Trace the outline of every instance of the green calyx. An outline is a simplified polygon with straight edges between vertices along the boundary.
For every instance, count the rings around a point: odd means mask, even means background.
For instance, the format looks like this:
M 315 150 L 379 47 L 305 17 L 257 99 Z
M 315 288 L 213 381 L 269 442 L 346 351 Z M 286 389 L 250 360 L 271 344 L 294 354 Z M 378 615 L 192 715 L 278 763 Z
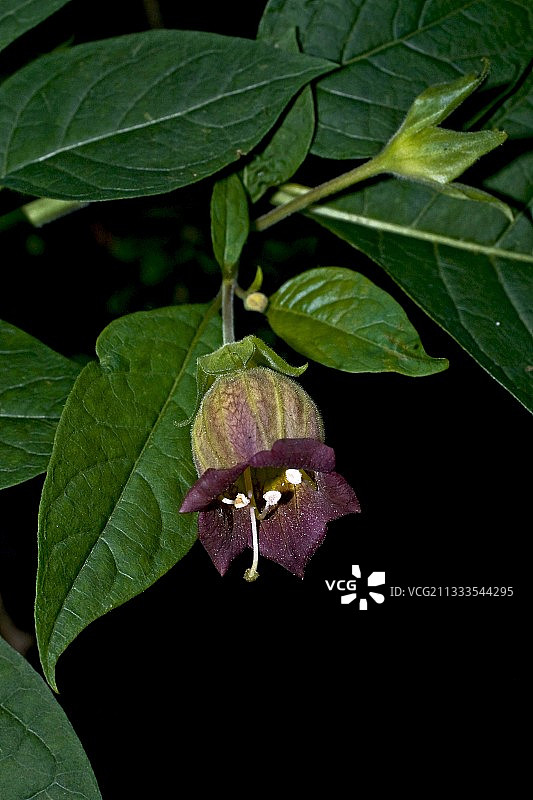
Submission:
M 250 335 L 236 342 L 232 342 L 224 345 L 215 351 L 199 358 L 197 362 L 197 384 L 199 397 L 203 396 L 220 375 L 230 375 L 236 372 L 253 369 L 257 367 L 265 367 L 287 376 L 299 378 L 307 368 L 307 363 L 300 367 L 292 367 L 271 348 L 256 336 Z
M 197 402 L 195 412 L 198 411 L 202 398 L 220 376 L 231 375 L 241 371 L 264 367 L 286 376 L 293 377 L 300 377 L 308 367 L 307 363 L 299 367 L 293 367 L 258 337 L 251 335 L 236 342 L 231 342 L 226 344 L 214 351 L 198 358 L 196 375 L 197 389 Z M 177 427 L 181 427 L 192 424 L 193 416 L 180 422 Z
M 481 157 L 505 141 L 508 135 L 502 131 L 460 132 L 436 127 L 445 119 L 477 88 L 487 75 L 489 65 L 486 60 L 480 74 L 470 74 L 448 83 L 428 88 L 415 99 L 402 125 L 376 159 L 383 171 L 417 180 L 446 184 L 455 179 Z

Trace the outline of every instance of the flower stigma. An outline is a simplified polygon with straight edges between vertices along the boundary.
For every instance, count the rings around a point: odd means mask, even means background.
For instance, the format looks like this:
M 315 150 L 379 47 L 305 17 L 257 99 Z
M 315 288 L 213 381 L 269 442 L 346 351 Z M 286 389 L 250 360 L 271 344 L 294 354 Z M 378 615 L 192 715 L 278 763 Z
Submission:
M 229 501 L 222 496 L 222 502 L 232 503 L 237 510 L 249 506 L 251 528 L 253 559 L 251 567 L 244 572 L 244 579 L 249 582 L 255 581 L 259 576 L 257 569 L 259 554 L 259 541 L 258 528 L 261 523 L 276 510 L 280 501 L 285 501 L 296 493 L 296 488 L 302 481 L 302 474 L 300 470 L 294 469 L 281 469 L 276 468 L 256 469 L 246 468 L 237 483 L 236 487 L 245 490 L 238 492 L 234 501 Z M 262 496 L 264 506 L 255 499 Z
M 253 559 L 252 566 L 246 570 L 243 577 L 248 582 L 254 582 L 259 576 L 257 569 L 259 553 L 259 547 L 257 525 L 254 508 L 250 506 L 250 513 L 252 533 Z

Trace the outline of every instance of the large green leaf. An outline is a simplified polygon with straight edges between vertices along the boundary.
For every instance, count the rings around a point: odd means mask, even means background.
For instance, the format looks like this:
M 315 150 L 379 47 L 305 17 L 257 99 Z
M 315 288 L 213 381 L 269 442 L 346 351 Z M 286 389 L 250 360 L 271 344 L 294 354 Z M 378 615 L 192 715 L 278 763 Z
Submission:
M 71 797 L 80 800 L 102 800 L 97 784 L 86 755 L 64 712 L 42 679 L 19 654 L 0 638 L 0 795 L 3 800 L 25 800 L 30 797 L 39 800 L 64 800 Z
M 333 157 L 374 155 L 397 129 L 416 95 L 461 74 L 479 71 L 481 57 L 490 59 L 491 71 L 487 81 L 467 103 L 471 119 L 483 119 L 486 129 L 501 128 L 511 137 L 498 154 L 500 161 L 508 152 L 509 164 L 484 181 L 477 175 L 477 181 L 509 203 L 516 213 L 511 222 L 494 203 L 474 202 L 479 190 L 455 185 L 447 197 L 433 187 L 383 179 L 310 212 L 329 229 L 378 262 L 430 316 L 441 324 L 484 368 L 529 408 L 533 408 L 532 373 L 532 297 L 533 229 L 531 223 L 533 157 L 522 141 L 531 136 L 532 112 L 531 80 L 523 80 L 533 47 L 533 6 L 525 0 L 509 3 L 499 0 L 452 0 L 446 3 L 416 0 L 408 4 L 378 0 L 310 0 L 271 0 L 261 26 L 270 31 L 294 24 L 294 18 L 300 14 L 302 50 L 341 62 L 345 67 L 317 84 L 319 129 L 314 152 Z M 278 195 L 276 202 L 284 202 L 302 190 L 297 188 Z
M 260 27 L 260 35 L 274 38 L 286 29 L 297 25 L 303 52 L 343 64 L 342 69 L 323 79 L 317 85 L 318 129 L 312 152 L 329 158 L 361 158 L 375 155 L 397 130 L 414 98 L 429 86 L 451 80 L 461 74 L 480 71 L 481 58 L 489 58 L 492 71 L 482 90 L 480 105 L 487 107 L 512 91 L 529 62 L 533 48 L 533 7 L 530 0 L 431 0 L 297 0 L 271 0 L 266 9 Z
M 489 373 L 529 408 L 533 410 L 532 362 L 533 350 L 532 278 L 533 256 L 532 251 L 533 233 L 523 214 L 512 224 L 496 209 L 485 204 L 445 197 L 427 187 L 387 179 L 321 207 L 317 206 L 309 213 L 324 226 L 378 262 L 421 307 L 459 342 Z M 276 202 L 287 201 L 295 192 L 277 193 Z
M 136 313 L 113 322 L 100 336 L 96 345 L 99 362 L 86 365 L 72 391 L 60 421 L 42 497 L 39 519 L 39 551 L 36 608 L 36 628 L 42 664 L 48 681 L 55 687 L 55 662 L 71 641 L 91 622 L 148 587 L 178 561 L 189 549 L 196 538 L 196 516 L 177 513 L 184 495 L 196 476 L 191 454 L 189 428 L 181 424 L 194 413 L 196 402 L 196 359 L 221 345 L 221 325 L 215 306 L 190 305 Z
M 307 156 L 314 136 L 315 124 L 314 100 L 310 86 L 306 86 L 285 113 L 270 139 L 262 151 L 258 152 L 246 166 L 243 172 L 244 183 L 254 204 L 271 186 L 276 186 L 290 179 Z M 290 52 L 300 52 L 295 28 L 284 31 L 283 35 L 271 43 Z
M 533 128 L 533 72 L 530 72 L 520 89 L 502 106 L 490 121 L 492 125 L 504 127 L 511 140 L 511 146 L 517 150 L 516 158 L 510 158 L 506 164 L 487 178 L 484 183 L 492 191 L 497 192 L 514 204 L 519 211 L 514 225 L 505 232 L 518 242 L 530 252 L 533 252 L 533 226 L 531 225 L 533 200 L 533 151 L 531 147 L 531 139 Z
M 55 352 L 30 335 L 4 321 L 0 321 L 0 488 L 4 488 L 27 480 L 45 471 L 51 453 L 56 428 L 64 403 L 80 369 L 77 364 Z
M 329 63 L 303 55 L 285 52 L 259 42 L 199 32 L 158 30 L 80 45 L 68 51 L 45 56 L 15 74 L 0 87 L 0 178 L 6 186 L 20 191 L 64 199 L 97 200 L 161 193 L 202 179 L 249 152 L 269 130 L 294 94 L 307 82 L 331 68 Z
M 287 281 L 270 299 L 267 315 L 273 330 L 297 351 L 324 365 L 348 372 L 372 372 L 393 371 L 414 377 L 432 374 L 447 368 L 448 362 L 443 358 L 431 358 L 425 352 L 416 331 L 410 323 L 400 305 L 389 295 L 363 276 L 348 269 L 333 267 L 311 269 Z
M 70 1 L 71 0 L 0 0 L 0 51 L 16 39 Z

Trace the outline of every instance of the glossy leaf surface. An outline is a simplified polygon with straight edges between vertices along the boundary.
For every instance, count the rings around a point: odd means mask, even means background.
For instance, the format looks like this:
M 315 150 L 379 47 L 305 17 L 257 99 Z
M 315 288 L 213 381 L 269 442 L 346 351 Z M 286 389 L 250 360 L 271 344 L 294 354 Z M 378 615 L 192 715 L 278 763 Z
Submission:
M 331 231 L 378 262 L 421 307 L 459 342 L 486 370 L 528 408 L 533 411 L 533 305 L 532 256 L 533 233 L 526 209 L 511 225 L 498 209 L 485 204 L 445 197 L 429 188 L 389 179 L 313 210 L 309 213 Z M 289 199 L 293 192 L 278 196 L 279 201 Z M 506 177 L 516 177 L 516 171 L 510 170 Z M 523 168 L 533 166 L 524 159 Z
M 192 31 L 158 30 L 80 45 L 69 50 L 44 56 L 15 74 L 0 87 L 0 179 L 7 187 L 29 193 L 72 200 L 99 200 L 161 193 L 198 181 L 245 155 L 263 138 L 292 97 L 304 84 L 331 68 L 326 62 L 299 54 L 288 53 L 259 42 Z
M 400 305 L 389 295 L 363 276 L 348 269 L 333 267 L 308 270 L 286 282 L 271 298 L 267 314 L 270 323 L 275 332 L 298 352 L 324 365 L 348 372 L 372 372 L 393 371 L 412 376 L 429 375 L 447 368 L 448 362 L 443 358 L 431 358 L 425 352 L 417 334 Z
M 531 221 L 533 162 L 527 142 L 533 123 L 532 80 L 528 72 L 533 42 L 533 7 L 525 0 L 510 4 L 501 0 L 399 3 L 376 0 L 270 0 L 260 28 L 271 35 L 300 19 L 300 39 L 304 52 L 334 59 L 344 67 L 317 83 L 318 132 L 312 151 L 333 158 L 365 157 L 377 154 L 406 120 L 410 108 L 410 123 L 440 122 L 449 111 L 457 108 L 447 125 L 468 131 L 473 120 L 483 121 L 481 133 L 502 130 L 509 135 L 507 142 L 461 180 L 472 184 L 417 185 L 390 179 L 378 180 L 310 212 L 327 227 L 378 262 L 427 313 L 447 330 L 489 373 L 529 408 L 533 408 L 532 370 L 532 297 L 533 229 Z M 490 73 L 478 90 L 458 110 L 458 103 L 471 88 L 469 74 L 479 73 L 485 59 L 490 62 Z M 444 85 L 456 79 L 459 90 L 447 99 Z M 421 118 L 413 101 L 419 96 L 425 100 Z M 290 189 L 275 202 L 287 201 L 299 189 Z
M 315 131 L 315 118 L 313 94 L 311 88 L 306 86 L 284 114 L 265 147 L 257 153 L 243 171 L 244 183 L 254 203 L 270 188 L 276 186 L 290 179 L 305 159 L 309 151 Z M 290 52 L 300 52 L 295 29 L 287 31 L 271 43 Z

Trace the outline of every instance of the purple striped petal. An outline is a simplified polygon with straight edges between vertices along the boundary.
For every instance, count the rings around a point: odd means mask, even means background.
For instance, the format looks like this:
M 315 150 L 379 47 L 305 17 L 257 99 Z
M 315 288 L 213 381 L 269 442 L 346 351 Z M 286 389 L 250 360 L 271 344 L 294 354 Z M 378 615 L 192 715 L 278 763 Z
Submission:
M 209 508 L 217 497 L 225 492 L 228 487 L 239 477 L 247 466 L 247 463 L 242 463 L 226 469 L 208 469 L 196 482 L 187 493 L 180 508 L 180 512 L 184 513 L 186 512 L 199 511 Z
M 249 464 L 254 467 L 275 467 L 296 468 L 319 472 L 331 472 L 335 467 L 335 454 L 332 448 L 317 440 L 304 438 L 300 439 L 285 439 L 276 441 L 271 449 L 259 452 L 251 458 Z
M 360 506 L 355 493 L 342 476 L 334 472 L 316 474 L 317 487 L 316 491 L 307 483 L 302 483 L 288 503 L 279 505 L 273 514 L 259 524 L 259 553 L 302 578 L 307 562 L 325 538 L 328 522 L 347 514 L 359 512 Z
M 237 510 L 234 506 L 220 504 L 218 500 L 248 467 L 257 468 L 269 467 L 302 469 L 314 473 L 316 488 L 304 480 L 287 502 L 283 501 L 263 520 L 258 523 L 259 553 L 302 578 L 308 560 L 324 539 L 328 522 L 344 515 L 360 511 L 359 503 L 354 492 L 344 478 L 334 471 L 335 457 L 334 450 L 316 439 L 285 439 L 276 441 L 271 449 L 257 452 L 247 461 L 226 469 L 207 469 L 188 492 L 180 508 L 181 512 L 199 511 L 199 538 L 221 575 L 225 573 L 232 560 L 246 549 L 252 547 L 250 511 L 248 507 Z
M 221 575 L 224 575 L 231 561 L 248 547 L 252 547 L 251 536 L 251 528 L 249 508 L 237 509 L 227 506 L 200 512 L 198 522 L 199 538 L 215 566 Z

